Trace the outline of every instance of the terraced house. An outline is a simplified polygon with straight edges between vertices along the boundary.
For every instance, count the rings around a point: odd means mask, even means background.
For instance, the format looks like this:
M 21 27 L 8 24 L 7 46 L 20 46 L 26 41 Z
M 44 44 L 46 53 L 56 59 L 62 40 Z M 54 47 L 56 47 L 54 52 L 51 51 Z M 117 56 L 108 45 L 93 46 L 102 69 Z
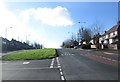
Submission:
M 120 21 L 116 24 L 118 25 L 113 26 L 112 28 L 107 31 L 105 31 L 105 32 L 99 39 L 100 44 L 104 45 L 104 48 L 107 48 L 116 50 L 120 49 Z

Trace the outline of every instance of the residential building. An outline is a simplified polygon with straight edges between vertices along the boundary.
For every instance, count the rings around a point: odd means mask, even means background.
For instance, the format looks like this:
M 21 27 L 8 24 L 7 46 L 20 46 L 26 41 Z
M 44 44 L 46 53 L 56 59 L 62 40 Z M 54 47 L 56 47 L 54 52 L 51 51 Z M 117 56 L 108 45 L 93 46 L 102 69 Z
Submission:
M 115 50 L 120 49 L 120 38 L 119 40 L 120 36 L 120 20 L 117 25 L 114 26 L 107 31 L 105 31 L 105 32 L 99 39 L 99 43 L 105 46 L 103 47 L 105 48 L 114 49 Z

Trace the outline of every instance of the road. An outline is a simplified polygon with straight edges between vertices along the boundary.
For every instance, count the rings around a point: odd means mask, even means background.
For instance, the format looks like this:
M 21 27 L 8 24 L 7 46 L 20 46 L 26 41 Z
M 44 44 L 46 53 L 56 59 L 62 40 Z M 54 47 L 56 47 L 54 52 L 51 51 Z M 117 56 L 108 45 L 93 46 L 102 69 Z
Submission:
M 14 61 L 3 61 L 2 64 L 2 79 L 5 80 L 67 80 L 65 81 L 72 80 L 112 80 L 118 80 L 118 68 L 116 63 L 117 59 L 117 56 L 113 57 L 111 55 L 107 55 L 102 53 L 102 57 L 99 55 L 101 54 L 96 52 L 83 50 L 67 49 L 57 49 L 57 52 L 59 56 L 55 58 L 51 59 L 42 60 L 38 60 Z M 104 59 L 107 58 L 107 57 L 111 60 L 106 59 Z M 98 56 L 93 56 L 93 55 L 97 55 Z M 104 55 L 104 58 L 103 57 Z M 115 61 L 112 61 L 113 60 Z
M 89 52 L 89 55 L 94 53 L 90 51 L 79 51 L 72 49 L 74 50 L 68 49 L 61 49 L 63 50 L 58 50 L 60 63 L 61 63 L 64 75 L 66 80 L 77 80 L 75 79 L 80 80 L 114 80 L 118 79 L 118 68 L 114 66 L 107 64 L 102 63 L 98 61 L 91 59 L 85 56 L 82 56 L 88 54 Z

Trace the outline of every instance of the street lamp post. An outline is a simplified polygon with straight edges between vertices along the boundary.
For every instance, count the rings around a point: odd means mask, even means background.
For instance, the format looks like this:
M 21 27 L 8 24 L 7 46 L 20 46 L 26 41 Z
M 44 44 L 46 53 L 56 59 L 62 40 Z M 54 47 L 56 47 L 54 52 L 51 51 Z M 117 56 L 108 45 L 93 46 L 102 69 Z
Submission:
M 7 40 L 7 34 L 8 28 L 6 26 L 5 31 L 5 37 Z M 8 27 L 11 28 L 13 27 Z
M 26 42 L 27 44 L 27 40 L 28 36 L 29 36 L 31 35 L 26 35 Z
M 5 51 L 7 51 L 7 34 L 8 28 L 6 26 L 5 31 L 5 40 L 6 38 L 5 43 L 6 43 L 5 46 Z M 13 27 L 8 27 L 11 28 Z

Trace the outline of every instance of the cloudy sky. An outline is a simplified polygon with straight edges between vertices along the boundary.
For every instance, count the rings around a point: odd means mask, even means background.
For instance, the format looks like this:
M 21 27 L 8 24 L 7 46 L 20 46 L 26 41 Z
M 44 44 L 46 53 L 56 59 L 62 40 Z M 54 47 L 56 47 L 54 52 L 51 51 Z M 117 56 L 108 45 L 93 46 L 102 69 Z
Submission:
M 73 32 L 75 35 L 77 31 L 82 25 L 87 28 L 91 28 L 91 25 L 97 21 L 105 27 L 101 28 L 104 30 L 106 30 L 110 28 L 114 25 L 115 25 L 118 18 L 118 3 L 116 2 L 101 2 L 103 3 L 97 2 L 96 3 L 90 2 L 92 3 L 86 2 L 7 2 L 5 3 L 0 3 L 0 9 L 2 13 L 0 13 L 0 28 L 1 28 L 0 32 L 0 36 L 5 37 L 5 30 L 7 27 L 7 36 L 6 36 L 10 41 L 12 37 L 13 38 L 15 39 L 23 42 L 26 41 L 26 35 L 28 40 L 32 43 L 35 42 L 41 43 L 46 47 L 51 48 L 49 47 L 55 48 L 59 48 L 61 44 L 65 39 L 70 38 Z M 82 22 L 86 22 L 86 24 L 82 23 L 78 23 L 79 21 Z

